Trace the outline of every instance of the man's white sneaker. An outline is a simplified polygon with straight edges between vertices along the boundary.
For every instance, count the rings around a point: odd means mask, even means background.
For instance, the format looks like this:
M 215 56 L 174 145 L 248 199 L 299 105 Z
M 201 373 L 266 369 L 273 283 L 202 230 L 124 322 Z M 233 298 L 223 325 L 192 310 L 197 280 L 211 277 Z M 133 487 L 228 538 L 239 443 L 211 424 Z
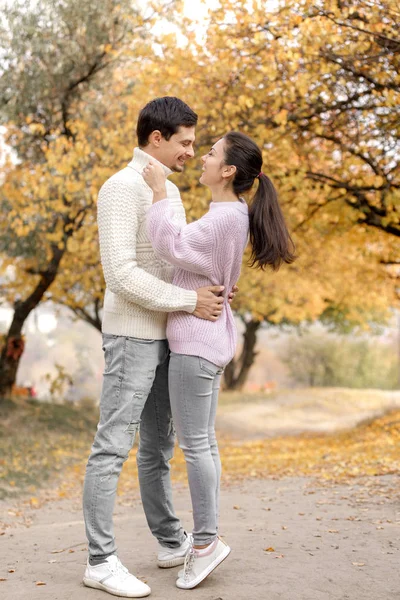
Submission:
M 102 590 L 116 596 L 128 598 L 140 598 L 148 596 L 151 592 L 151 588 L 131 574 L 122 564 L 116 555 L 112 555 L 107 558 L 105 562 L 91 567 L 88 561 L 83 580 L 85 586 Z
M 195 587 L 205 579 L 229 554 L 231 550 L 229 546 L 218 537 L 208 548 L 199 551 L 191 547 L 185 561 L 183 575 L 180 571 L 176 584 L 177 587 L 183 589 L 191 589 Z
M 158 543 L 159 550 L 157 557 L 157 563 L 160 568 L 169 568 L 178 566 L 184 564 L 186 556 L 191 546 L 192 542 L 192 534 L 188 534 L 188 535 L 184 542 L 179 547 L 175 548 L 167 548 Z

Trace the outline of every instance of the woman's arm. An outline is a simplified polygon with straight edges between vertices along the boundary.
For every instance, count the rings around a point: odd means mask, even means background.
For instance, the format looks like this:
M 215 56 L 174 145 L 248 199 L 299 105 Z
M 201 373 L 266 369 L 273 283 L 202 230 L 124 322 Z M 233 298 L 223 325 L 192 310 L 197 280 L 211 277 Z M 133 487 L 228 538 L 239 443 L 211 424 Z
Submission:
M 167 198 L 165 182 L 166 178 L 165 172 L 160 165 L 150 162 L 143 170 L 142 176 L 153 192 L 153 206 L 147 211 L 147 230 L 154 249 L 158 255 L 172 264 L 185 269 L 208 277 L 212 275 L 212 236 L 209 225 L 202 219 L 189 225 L 177 225 L 173 219 L 174 213 Z
M 148 186 L 152 189 L 153 193 L 153 204 L 167 197 L 166 186 L 165 184 L 166 180 L 166 175 L 164 171 L 160 165 L 150 161 L 147 166 L 143 170 L 142 175 L 144 179 Z
M 212 252 L 213 248 L 213 239 L 210 222 L 204 218 L 188 225 L 178 225 L 173 218 L 174 213 L 167 198 L 154 203 L 147 211 L 147 231 L 153 247 L 157 254 L 172 264 L 192 272 L 211 277 L 213 272 Z
M 197 296 L 195 291 L 188 291 L 172 285 L 154 276 L 137 265 L 136 247 L 138 224 L 138 217 L 140 205 L 133 186 L 129 186 L 116 180 L 108 180 L 100 190 L 98 205 L 98 221 L 101 261 L 107 286 L 109 290 L 129 301 L 154 311 L 170 312 L 180 310 L 192 313 L 196 306 Z

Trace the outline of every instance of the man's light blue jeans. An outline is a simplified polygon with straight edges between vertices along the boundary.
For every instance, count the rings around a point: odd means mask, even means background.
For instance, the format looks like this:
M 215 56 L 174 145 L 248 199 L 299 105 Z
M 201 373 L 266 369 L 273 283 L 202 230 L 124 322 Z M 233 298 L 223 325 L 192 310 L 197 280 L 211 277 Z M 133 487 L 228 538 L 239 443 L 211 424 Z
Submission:
M 169 348 L 166 340 L 146 340 L 121 336 L 103 334 L 103 348 L 105 359 L 105 366 L 100 407 L 100 419 L 88 462 L 84 486 L 83 503 L 86 532 L 89 544 L 89 556 L 95 558 L 104 558 L 117 552 L 112 519 L 119 475 L 140 427 L 140 438 L 137 460 L 141 497 L 148 524 L 153 534 L 161 544 L 167 547 L 179 547 L 187 536 L 173 510 L 169 462 L 173 455 L 175 438 L 173 429 L 168 387 Z

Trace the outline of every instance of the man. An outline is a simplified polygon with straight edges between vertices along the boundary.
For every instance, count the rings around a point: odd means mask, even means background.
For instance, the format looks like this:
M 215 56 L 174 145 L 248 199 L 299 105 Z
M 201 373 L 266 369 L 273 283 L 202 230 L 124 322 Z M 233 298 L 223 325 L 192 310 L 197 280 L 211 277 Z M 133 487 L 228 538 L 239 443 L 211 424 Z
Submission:
M 189 540 L 174 512 L 172 501 L 169 462 L 173 455 L 174 435 L 168 391 L 168 371 L 169 351 L 165 333 L 167 312 L 184 311 L 214 322 L 221 313 L 223 299 L 217 295 L 224 289 L 221 285 L 193 290 L 185 290 L 172 285 L 173 267 L 155 256 L 146 232 L 146 210 L 152 203 L 152 192 L 143 180 L 142 171 L 150 160 L 160 162 L 166 174 L 183 171 L 185 162 L 194 156 L 193 146 L 197 116 L 182 100 L 165 96 L 148 103 L 140 112 L 137 128 L 139 148 L 135 148 L 133 159 L 128 166 L 108 179 L 100 190 L 98 204 L 98 222 L 101 258 L 106 284 L 102 330 L 105 366 L 100 407 L 100 420 L 87 466 L 83 501 L 86 532 L 89 544 L 89 556 L 83 584 L 125 597 L 144 597 L 151 593 L 150 587 L 130 574 L 117 557 L 112 517 L 119 475 L 133 443 L 140 424 L 140 440 L 137 459 L 141 496 L 148 524 L 159 543 L 158 564 L 161 568 L 181 565 L 189 548 Z M 185 214 L 178 188 L 167 180 L 167 195 L 173 205 L 177 220 L 185 221 Z

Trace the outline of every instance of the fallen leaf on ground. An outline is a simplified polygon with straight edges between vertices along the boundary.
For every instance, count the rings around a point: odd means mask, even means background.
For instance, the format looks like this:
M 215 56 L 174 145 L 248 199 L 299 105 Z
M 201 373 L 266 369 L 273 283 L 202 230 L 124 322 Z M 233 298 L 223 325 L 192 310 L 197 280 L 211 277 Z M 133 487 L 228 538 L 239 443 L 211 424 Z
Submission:
M 41 581 L 37 581 L 39 582 L 36 582 L 36 586 L 42 586 L 46 585 L 46 583 Z
M 265 548 L 264 551 L 267 552 L 273 552 L 275 551 L 273 547 L 268 547 L 270 548 Z
M 365 566 L 365 563 L 361 562 L 352 562 L 352 565 L 357 566 Z

